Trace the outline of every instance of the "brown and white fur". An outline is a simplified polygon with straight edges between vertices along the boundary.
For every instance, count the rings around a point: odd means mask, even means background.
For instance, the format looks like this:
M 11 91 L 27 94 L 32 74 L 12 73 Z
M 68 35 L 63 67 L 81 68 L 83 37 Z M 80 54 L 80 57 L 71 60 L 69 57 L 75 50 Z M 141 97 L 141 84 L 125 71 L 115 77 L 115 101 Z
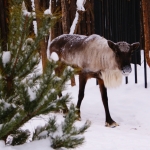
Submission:
M 119 86 L 122 82 L 122 75 L 126 76 L 132 71 L 130 63 L 131 55 L 135 49 L 139 48 L 139 44 L 138 42 L 131 44 L 129 44 L 125 42 L 119 42 L 115 43 L 100 36 L 95 34 L 88 36 L 74 34 L 74 35 L 65 34 L 56 38 L 51 42 L 50 49 L 50 54 L 54 53 L 53 52 L 57 53 L 60 62 L 76 67 L 80 69 L 79 76 L 79 90 L 77 106 L 79 118 L 80 118 L 80 108 L 82 100 L 84 96 L 84 91 L 87 80 L 92 77 L 97 79 L 98 81 L 106 115 L 106 126 L 117 126 L 117 124 L 111 117 L 109 111 L 107 94 L 107 90 L 106 88 Z

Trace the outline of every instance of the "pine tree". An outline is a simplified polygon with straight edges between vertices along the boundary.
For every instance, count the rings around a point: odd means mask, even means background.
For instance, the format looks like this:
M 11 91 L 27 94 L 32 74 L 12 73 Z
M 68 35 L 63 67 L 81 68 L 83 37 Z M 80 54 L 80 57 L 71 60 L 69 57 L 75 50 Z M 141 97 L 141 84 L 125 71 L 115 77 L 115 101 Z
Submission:
M 48 35 L 49 28 L 53 22 L 46 16 L 42 15 L 42 24 L 40 29 L 39 27 L 37 36 L 33 38 L 29 38 L 29 31 L 30 25 L 33 20 L 32 16 L 24 16 L 21 9 L 22 1 L 24 0 L 10 0 L 9 17 L 9 30 L 7 42 L 7 50 L 2 48 L 2 39 L 0 42 L 0 140 L 4 140 L 6 142 L 8 135 L 13 134 L 13 140 L 11 144 L 14 145 L 23 144 L 29 136 L 29 132 L 20 130 L 21 126 L 32 118 L 40 114 L 44 114 L 66 108 L 66 103 L 70 100 L 70 96 L 67 94 L 61 97 L 58 97 L 59 93 L 64 90 L 66 81 L 73 75 L 72 71 L 69 67 L 65 69 L 61 76 L 59 77 L 55 75 L 54 71 L 58 64 L 52 60 L 47 62 L 46 68 L 43 72 L 39 70 L 39 65 L 41 61 L 39 50 L 39 43 L 44 37 Z M 74 128 L 75 116 L 75 109 L 72 105 L 68 114 L 65 119 L 64 123 L 61 124 L 59 128 L 62 128 L 63 139 L 57 136 L 53 136 L 57 130 L 59 126 L 55 124 L 56 119 L 50 119 L 49 123 L 45 127 L 41 127 L 37 128 L 32 140 L 40 139 L 41 135 L 45 135 L 50 136 L 53 142 L 52 147 L 56 148 L 64 146 L 65 147 L 75 147 L 80 144 L 82 144 L 84 139 L 83 137 L 79 138 L 75 136 L 82 133 L 89 127 L 90 123 L 86 122 L 84 126 L 80 129 Z
M 64 120 L 61 124 L 56 124 L 56 117 L 52 118 L 50 118 L 48 123 L 43 127 L 40 127 L 40 126 L 36 129 L 34 134 L 33 136 L 33 140 L 37 140 L 42 139 L 48 137 L 50 137 L 51 145 L 52 148 L 57 149 L 62 147 L 69 148 L 75 148 L 84 143 L 84 137 L 81 135 L 89 128 L 90 124 L 90 121 L 86 121 L 85 124 L 80 127 L 76 127 L 75 124 L 76 118 L 77 120 L 78 115 L 75 114 L 76 110 L 73 104 L 71 104 L 70 107 L 69 111 L 66 116 Z

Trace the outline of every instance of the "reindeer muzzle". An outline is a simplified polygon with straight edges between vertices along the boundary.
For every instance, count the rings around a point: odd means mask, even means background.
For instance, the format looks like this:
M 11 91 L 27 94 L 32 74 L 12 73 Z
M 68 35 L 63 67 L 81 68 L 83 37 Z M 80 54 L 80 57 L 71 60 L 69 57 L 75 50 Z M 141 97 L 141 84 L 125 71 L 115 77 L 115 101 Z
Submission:
M 124 76 L 128 76 L 132 71 L 132 70 L 131 66 L 125 66 L 124 68 L 123 66 L 122 73 Z

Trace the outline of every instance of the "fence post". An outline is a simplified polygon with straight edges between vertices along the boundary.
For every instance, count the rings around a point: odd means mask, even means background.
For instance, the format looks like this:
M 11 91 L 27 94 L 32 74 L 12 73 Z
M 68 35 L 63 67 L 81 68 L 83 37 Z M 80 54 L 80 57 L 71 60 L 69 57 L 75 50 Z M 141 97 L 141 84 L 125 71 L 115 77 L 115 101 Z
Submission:
M 145 88 L 147 88 L 147 68 L 146 64 L 145 51 L 144 52 L 144 76 L 145 84 Z

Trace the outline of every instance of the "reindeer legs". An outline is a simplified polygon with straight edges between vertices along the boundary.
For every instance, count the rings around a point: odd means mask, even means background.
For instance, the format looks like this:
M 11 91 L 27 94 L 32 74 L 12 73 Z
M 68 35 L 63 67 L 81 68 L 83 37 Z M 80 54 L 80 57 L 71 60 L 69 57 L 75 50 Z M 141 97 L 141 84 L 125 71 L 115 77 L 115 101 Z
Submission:
M 104 83 L 102 79 L 98 79 L 98 82 L 101 94 L 102 100 L 104 106 L 106 117 L 106 122 L 105 126 L 110 127 L 115 127 L 119 125 L 112 119 L 110 115 L 108 103 L 107 90 L 105 86 L 104 87 Z
M 78 120 L 81 120 L 80 111 L 80 109 L 81 103 L 84 97 L 84 93 L 85 87 L 87 81 L 87 77 L 86 73 L 82 72 L 79 74 L 79 87 L 78 100 L 76 108 L 77 108 L 76 112 L 78 116 Z

